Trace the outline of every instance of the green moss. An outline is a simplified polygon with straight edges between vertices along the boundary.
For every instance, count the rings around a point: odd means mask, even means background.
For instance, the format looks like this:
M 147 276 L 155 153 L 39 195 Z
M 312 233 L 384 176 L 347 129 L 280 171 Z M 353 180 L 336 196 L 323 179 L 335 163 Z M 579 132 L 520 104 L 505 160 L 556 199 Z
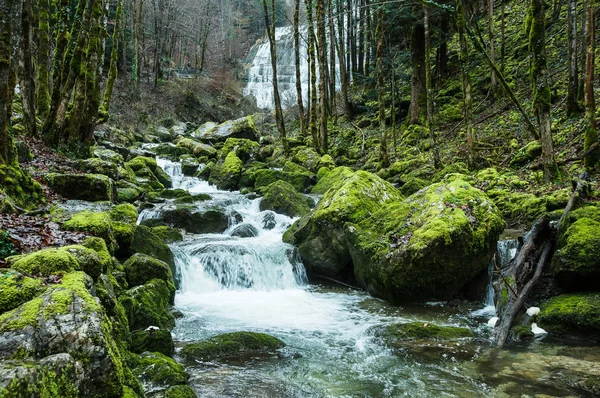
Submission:
M 267 187 L 264 197 L 260 203 L 260 211 L 270 210 L 293 217 L 306 215 L 310 210 L 305 197 L 297 192 L 293 186 L 284 181 L 276 181 Z
M 119 166 L 115 163 L 97 158 L 91 158 L 89 159 L 81 160 L 78 164 L 80 169 L 86 173 L 93 174 L 103 175 L 108 177 L 116 181 L 119 179 Z
M 19 330 L 28 326 L 37 327 L 39 324 L 38 317 L 43 304 L 43 298 L 37 297 L 10 311 L 0 315 L 0 332 L 5 332 L 13 330 Z
M 534 141 L 527 143 L 523 148 L 519 149 L 512 159 L 511 164 L 513 166 L 520 166 L 534 160 L 539 157 L 542 153 L 542 144 L 538 141 Z
M 37 275 L 48 276 L 63 272 L 69 272 L 80 269 L 80 265 L 74 256 L 69 251 L 58 249 L 46 249 L 19 257 L 10 267 L 22 273 L 30 275 Z
M 149 382 L 155 385 L 164 386 L 169 386 L 185 384 L 189 378 L 189 374 L 185 370 L 183 366 L 177 363 L 172 359 L 160 353 L 146 352 L 140 356 L 136 367 L 134 370 L 134 374 L 144 381 Z
M 531 326 L 527 325 L 528 326 L 516 326 L 511 329 L 511 331 L 516 341 L 520 341 L 532 339 L 534 335 L 531 329 Z
M 141 286 L 138 286 L 125 292 L 119 299 L 123 306 L 126 312 L 131 330 L 144 329 L 150 326 L 156 326 L 162 329 L 171 330 L 175 325 L 175 319 L 169 310 L 174 296 L 174 292 L 165 281 L 158 279 L 154 279 Z
M 196 398 L 197 396 L 193 389 L 186 385 L 176 385 L 178 386 L 173 386 L 164 392 L 164 398 Z
M 85 232 L 104 239 L 110 251 L 113 252 L 116 246 L 116 241 L 112 230 L 110 214 L 103 212 L 84 211 L 79 213 L 74 214 L 71 219 L 62 224 L 62 228 L 66 230 Z
M 238 188 L 243 166 L 242 162 L 234 152 L 230 152 L 226 157 L 223 163 L 212 167 L 210 173 L 209 182 L 221 189 L 232 190 Z
M 136 207 L 130 204 L 121 204 L 114 207 L 110 210 L 110 216 L 113 221 L 116 221 L 135 225 L 137 221 L 138 217 L 138 213 Z
M 59 250 L 68 252 L 73 255 L 79 264 L 79 268 L 95 280 L 106 270 L 102 261 L 99 255 L 95 250 L 79 245 L 65 246 Z
M 189 192 L 183 189 L 168 189 L 160 192 L 159 196 L 166 199 L 173 199 L 182 198 L 190 196 Z
M 103 270 L 107 270 L 112 267 L 113 260 L 111 255 L 107 247 L 106 243 L 103 239 L 96 237 L 90 237 L 82 242 L 82 246 L 86 247 L 95 251 L 98 255 L 100 259 Z
M 170 266 L 164 262 L 153 258 L 145 254 L 140 253 L 136 253 L 127 260 L 124 265 L 127 277 L 127 280 L 130 286 L 137 286 L 142 285 L 153 279 L 160 279 L 164 281 L 168 284 L 174 284 L 173 277 Z
M 0 314 L 11 310 L 32 299 L 43 292 L 45 289 L 41 280 L 36 278 L 30 278 L 12 270 L 8 270 L 4 272 L 0 272 Z
M 264 352 L 271 352 L 278 349 L 283 348 L 285 344 L 280 340 L 267 334 L 252 332 L 235 332 L 215 336 L 207 340 L 201 342 L 189 344 L 182 349 L 181 354 L 185 357 L 191 360 L 209 360 L 230 357 L 241 356 L 249 354 Z
M 179 241 L 183 240 L 183 236 L 179 230 L 172 228 L 168 226 L 160 226 L 152 228 L 152 232 L 165 242 L 170 243 Z
M 6 164 L 0 164 L 0 201 L 3 194 L 10 198 L 8 201 L 13 203 L 19 207 L 26 209 L 36 209 L 40 203 L 43 203 L 44 199 L 41 185 L 37 182 L 33 180 L 29 174 L 18 167 Z M 4 207 L 0 203 L 0 210 Z
M 143 225 L 139 225 L 135 230 L 131 248 L 132 252 L 146 254 L 165 262 L 173 269 L 175 265 L 173 254 L 163 239 L 153 231 L 154 230 Z
M 300 165 L 313 172 L 317 171 L 319 167 L 330 167 L 333 162 L 332 158 L 330 163 L 320 166 L 319 164 L 321 157 L 314 149 L 306 147 L 301 147 L 296 149 L 297 151 L 292 158 L 292 161 Z
M 196 157 L 200 157 L 205 156 L 209 158 L 214 158 L 217 154 L 217 150 L 211 146 L 206 144 L 201 143 L 193 140 L 189 138 L 182 138 L 177 141 L 177 147 L 185 148 L 195 155 Z
M 313 188 L 311 192 L 314 194 L 323 194 L 329 190 L 329 189 L 338 187 L 346 179 L 352 176 L 354 173 L 350 168 L 346 167 L 337 167 L 332 170 L 328 173 L 321 176 L 318 180 L 317 184 Z
M 383 332 L 384 338 L 390 338 L 395 340 L 414 339 L 426 339 L 447 340 L 473 337 L 473 333 L 468 328 L 448 326 L 439 326 L 431 323 L 415 322 L 389 325 Z
M 549 332 L 554 332 L 562 334 L 575 334 L 579 333 L 588 334 L 588 337 L 596 336 L 600 336 L 600 293 L 585 293 L 569 294 L 557 296 L 541 304 L 540 308 L 541 310 L 537 318 L 538 324 Z
M 114 201 L 116 198 L 116 188 L 112 179 L 105 175 L 97 174 L 65 174 L 49 173 L 44 178 L 46 182 L 54 191 L 68 199 L 74 199 L 90 201 Z
M 244 162 L 254 159 L 258 156 L 260 146 L 257 142 L 250 140 L 246 139 L 234 138 L 227 138 L 220 152 L 221 154 L 220 158 L 225 158 L 229 153 L 234 152 L 238 158 Z
M 151 329 L 149 330 L 139 330 L 132 333 L 131 340 L 131 351 L 135 353 L 152 352 L 157 352 L 167 356 L 172 356 L 174 352 L 174 343 L 171 334 L 168 330 L 160 329 Z
M 148 168 L 148 169 L 153 172 L 158 168 L 157 163 L 154 158 L 138 156 L 125 164 L 131 168 L 135 172 L 136 172 L 144 168 Z
M 89 312 L 101 312 L 103 309 L 94 296 L 92 296 L 87 287 L 89 284 L 86 275 L 82 272 L 74 272 L 64 275 L 61 284 L 57 285 L 53 287 L 49 296 L 51 305 L 46 303 L 42 312 L 42 316 L 46 319 L 62 314 L 65 314 L 70 311 L 75 295 L 84 301 L 87 305 L 81 310 Z

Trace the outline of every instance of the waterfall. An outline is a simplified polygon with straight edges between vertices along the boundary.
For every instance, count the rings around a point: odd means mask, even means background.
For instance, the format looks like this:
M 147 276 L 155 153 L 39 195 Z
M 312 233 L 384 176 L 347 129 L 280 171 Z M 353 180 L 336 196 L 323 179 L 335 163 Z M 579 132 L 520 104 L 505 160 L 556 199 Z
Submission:
M 273 71 L 271 63 L 270 49 L 268 39 L 264 39 L 252 47 L 247 58 L 247 62 L 250 66 L 247 75 L 247 83 L 243 91 L 244 96 L 252 96 L 256 99 L 258 107 L 264 109 L 274 109 L 273 76 Z M 295 62 L 294 33 L 292 26 L 276 28 L 275 35 L 277 46 L 277 79 L 283 109 L 296 105 L 297 101 Z M 306 40 L 308 33 L 308 26 L 299 27 L 300 35 L 300 70 L 302 91 L 304 103 L 308 105 L 309 77 L 309 67 Z M 340 88 L 339 66 L 336 53 L 336 89 Z
M 485 308 L 476 312 L 479 314 L 486 314 L 495 315 L 495 304 L 494 300 L 495 294 L 493 286 L 493 281 L 495 268 L 504 266 L 513 259 L 516 254 L 519 240 L 515 239 L 500 240 L 497 245 L 497 255 L 491 261 L 488 269 L 489 281 L 486 289 Z

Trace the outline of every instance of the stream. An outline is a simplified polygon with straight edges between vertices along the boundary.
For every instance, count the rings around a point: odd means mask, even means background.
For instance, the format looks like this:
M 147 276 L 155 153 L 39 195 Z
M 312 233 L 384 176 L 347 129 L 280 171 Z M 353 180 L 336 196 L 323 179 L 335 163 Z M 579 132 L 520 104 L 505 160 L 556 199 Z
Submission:
M 180 164 L 159 158 L 157 163 L 173 178 L 173 188 L 182 188 L 193 194 L 208 193 L 212 200 L 196 204 L 199 208 L 222 207 L 230 217 L 230 226 L 223 234 L 185 235 L 184 240 L 171 245 L 176 261 L 180 286 L 175 299 L 175 307 L 184 314 L 173 331 L 174 340 L 179 347 L 186 343 L 233 331 L 255 331 L 267 333 L 282 339 L 287 346 L 278 357 L 214 363 L 199 363 L 187 369 L 191 376 L 190 384 L 200 397 L 468 397 L 513 396 L 544 393 L 553 396 L 579 396 L 576 391 L 561 381 L 560 371 L 569 360 L 574 368 L 599 367 L 600 354 L 597 348 L 586 350 L 584 354 L 545 339 L 497 353 L 490 349 L 491 330 L 486 321 L 494 315 L 493 302 L 479 305 L 464 303 L 428 303 L 418 306 L 394 307 L 363 292 L 339 286 L 308 285 L 304 268 L 291 246 L 283 243 L 280 237 L 295 220 L 283 215 L 259 211 L 260 198 L 222 191 L 197 178 L 183 176 Z M 478 336 L 473 343 L 457 343 L 448 350 L 442 347 L 390 350 L 377 335 L 377 330 L 389 324 L 416 320 L 444 325 L 467 326 Z M 162 210 L 174 204 L 168 201 L 141 212 L 139 221 L 159 217 Z M 253 226 L 257 236 L 244 238 L 231 235 L 242 224 Z M 502 261 L 508 261 L 515 250 L 513 243 L 500 242 Z M 545 358 L 558 358 L 554 365 Z

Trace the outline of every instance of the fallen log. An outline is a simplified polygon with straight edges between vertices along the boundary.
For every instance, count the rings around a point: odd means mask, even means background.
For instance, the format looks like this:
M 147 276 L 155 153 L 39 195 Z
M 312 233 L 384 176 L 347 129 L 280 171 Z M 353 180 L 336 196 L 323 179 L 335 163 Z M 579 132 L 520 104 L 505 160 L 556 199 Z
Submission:
M 542 276 L 543 270 L 550 261 L 555 247 L 559 230 L 561 229 L 568 214 L 575 206 L 579 198 L 586 194 L 588 174 L 584 171 L 580 176 L 573 193 L 556 227 L 552 226 L 548 217 L 544 216 L 534 224 L 532 228 L 525 238 L 523 244 L 518 253 L 504 268 L 499 270 L 500 277 L 494 283 L 496 310 L 499 318 L 494 331 L 494 339 L 497 346 L 501 348 L 508 340 L 510 332 L 519 316 L 523 311 L 529 295 Z

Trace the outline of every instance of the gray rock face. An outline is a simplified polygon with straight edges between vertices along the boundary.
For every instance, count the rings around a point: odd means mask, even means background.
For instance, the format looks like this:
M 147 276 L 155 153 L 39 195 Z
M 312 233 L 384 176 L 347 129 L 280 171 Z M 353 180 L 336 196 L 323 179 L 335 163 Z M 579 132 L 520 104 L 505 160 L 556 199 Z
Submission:
M 112 327 L 98 299 L 92 295 L 92 279 L 82 273 L 72 273 L 64 276 L 63 283 L 50 288 L 41 296 L 0 317 L 0 369 L 5 368 L 0 373 L 0 389 L 17 389 L 13 396 L 41 396 L 37 394 L 27 395 L 27 391 L 44 391 L 43 376 L 49 372 L 56 374 L 57 369 L 65 368 L 65 378 L 72 381 L 72 392 L 60 396 L 97 396 L 116 397 L 122 395 L 123 375 L 123 366 L 119 352 L 112 335 Z M 11 371 L 6 371 L 14 358 L 23 358 Z M 27 369 L 25 360 L 35 361 L 35 366 Z M 64 379 L 56 378 L 55 383 L 65 383 Z M 23 385 L 23 380 L 31 380 L 32 384 Z
M 105 175 L 93 174 L 84 174 L 80 175 L 74 174 L 64 174 L 50 173 L 45 176 L 45 181 L 54 191 L 68 199 L 72 199 L 92 201 L 112 201 L 117 197 L 116 188 L 113 180 Z
M 223 142 L 228 138 L 239 138 L 248 139 L 253 141 L 257 141 L 258 137 L 256 126 L 252 117 L 248 116 L 243 118 L 227 121 L 215 127 L 208 129 L 206 125 L 202 127 L 196 132 L 195 136 L 202 141 L 214 141 Z
M 249 224 L 242 224 L 238 226 L 232 231 L 231 236 L 245 238 L 255 237 L 258 236 L 258 231 L 253 225 Z

